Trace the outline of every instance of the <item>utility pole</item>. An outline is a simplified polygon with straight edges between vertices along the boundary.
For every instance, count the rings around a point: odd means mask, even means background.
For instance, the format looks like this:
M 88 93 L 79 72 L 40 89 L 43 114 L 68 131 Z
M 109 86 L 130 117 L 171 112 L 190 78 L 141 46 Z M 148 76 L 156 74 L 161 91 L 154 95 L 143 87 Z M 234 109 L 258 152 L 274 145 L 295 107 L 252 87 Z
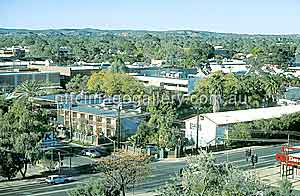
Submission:
M 197 106 L 197 121 L 196 136 L 196 152 L 198 152 L 199 144 L 199 119 L 200 121 L 199 116 L 200 115 L 199 112 L 200 114 L 199 109 Z
M 114 154 L 116 151 L 116 141 L 111 139 L 112 138 L 106 137 L 104 134 L 103 137 L 107 139 L 112 142 L 113 142 Z
M 59 174 L 61 174 L 61 155 L 60 151 L 58 151 L 58 155 L 59 163 Z
M 53 139 L 52 144 L 54 145 L 56 137 L 55 138 L 56 134 L 55 134 L 57 130 L 57 125 L 56 120 L 58 119 L 54 118 L 53 117 L 53 122 L 52 137 L 52 141 Z
M 70 171 L 72 166 L 72 162 L 71 158 L 73 154 L 72 153 L 73 153 L 73 149 L 71 145 L 71 151 L 70 149 L 71 152 L 70 151 L 69 161 L 69 165 Z
M 121 116 L 120 118 L 121 107 L 119 103 L 118 108 L 118 147 L 121 148 L 122 133 L 121 130 Z
M 73 133 L 72 132 L 72 115 L 71 117 L 72 113 L 72 102 L 71 100 L 69 107 L 69 122 L 70 136 L 70 141 L 72 142 Z

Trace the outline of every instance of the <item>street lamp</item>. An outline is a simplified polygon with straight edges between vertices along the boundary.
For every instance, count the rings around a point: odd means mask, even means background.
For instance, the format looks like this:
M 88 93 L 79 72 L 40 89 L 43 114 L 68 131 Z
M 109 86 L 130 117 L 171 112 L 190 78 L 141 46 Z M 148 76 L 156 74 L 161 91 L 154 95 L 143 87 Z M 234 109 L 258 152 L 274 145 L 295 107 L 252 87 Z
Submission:
M 118 141 L 118 147 L 121 148 L 122 137 L 121 124 L 121 106 L 122 106 L 120 102 L 118 105 L 118 137 L 117 135 Z
M 195 109 L 196 109 L 196 113 L 197 117 L 196 115 L 197 119 L 196 132 L 196 152 L 198 151 L 199 147 L 199 129 L 200 115 L 200 108 L 196 106 L 192 107 Z

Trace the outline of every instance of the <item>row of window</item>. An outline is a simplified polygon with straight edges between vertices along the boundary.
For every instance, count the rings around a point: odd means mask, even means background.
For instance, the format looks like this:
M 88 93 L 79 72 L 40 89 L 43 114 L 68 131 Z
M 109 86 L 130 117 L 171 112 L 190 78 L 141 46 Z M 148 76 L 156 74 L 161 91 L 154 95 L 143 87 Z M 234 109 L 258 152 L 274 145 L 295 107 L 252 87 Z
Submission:
M 104 119 L 106 119 L 106 124 L 107 124 L 111 125 L 112 123 L 112 119 L 110 118 L 104 118 L 100 116 L 96 116 L 96 122 L 99 123 L 103 122 Z M 78 113 L 77 112 L 72 112 L 72 116 L 74 120 L 75 119 L 78 117 Z M 88 115 L 88 120 L 90 121 L 94 121 L 94 115 Z M 80 118 L 83 119 L 87 118 L 86 117 L 86 115 L 84 114 L 79 113 L 80 114 Z M 65 117 L 69 117 L 69 111 L 66 111 L 65 113 Z
M 183 87 L 187 88 L 187 85 L 183 84 L 167 83 L 161 83 L 161 85 L 162 87 L 167 86 L 179 87 Z
M 13 86 L 18 85 L 28 80 L 34 80 L 43 82 L 47 82 L 51 83 L 58 84 L 60 83 L 60 79 L 58 73 L 57 75 L 45 74 L 21 74 L 19 75 L 1 75 L 0 78 L 0 86 Z

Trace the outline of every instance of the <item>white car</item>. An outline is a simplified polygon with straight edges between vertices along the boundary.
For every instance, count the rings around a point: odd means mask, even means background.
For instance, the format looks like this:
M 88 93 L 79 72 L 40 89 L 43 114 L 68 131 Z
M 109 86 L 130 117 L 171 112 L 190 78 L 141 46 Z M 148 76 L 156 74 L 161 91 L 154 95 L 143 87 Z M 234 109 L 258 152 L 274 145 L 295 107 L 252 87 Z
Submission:
M 95 149 L 83 149 L 85 150 L 81 151 L 82 155 L 92 157 L 93 158 L 102 156 L 101 155 L 101 153 Z
M 66 183 L 72 181 L 71 177 L 64 176 L 60 175 L 50 175 L 52 176 L 48 176 L 46 179 L 46 183 L 51 184 L 57 184 Z

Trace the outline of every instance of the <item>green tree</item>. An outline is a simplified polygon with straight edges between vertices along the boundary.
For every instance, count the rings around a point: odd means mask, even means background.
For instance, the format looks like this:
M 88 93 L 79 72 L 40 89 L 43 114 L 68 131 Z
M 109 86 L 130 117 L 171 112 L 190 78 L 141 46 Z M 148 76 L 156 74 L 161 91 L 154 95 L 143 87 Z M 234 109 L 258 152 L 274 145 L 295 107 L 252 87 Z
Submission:
M 224 75 L 220 72 L 215 72 L 217 73 L 213 73 L 210 77 L 210 79 L 208 83 L 209 87 L 209 92 L 211 96 L 213 107 L 213 112 L 218 112 L 220 109 L 222 100 L 221 100 L 223 96 L 224 82 Z
M 33 111 L 29 109 L 27 102 L 20 101 L 15 101 L 8 111 L 0 116 L 0 137 L 1 135 L 0 143 L 0 147 L 12 153 L 15 158 L 16 156 L 16 162 L 18 167 L 18 171 L 25 177 L 27 170 L 27 164 L 35 164 L 36 161 L 40 159 L 40 142 L 43 137 L 45 132 L 49 131 L 48 120 L 47 114 L 39 110 Z
M 0 176 L 7 178 L 9 180 L 16 176 L 17 172 L 19 171 L 18 162 L 18 158 L 15 153 L 6 151 L 0 150 Z
M 116 60 L 112 63 L 111 70 L 112 72 L 117 73 L 125 73 L 127 72 L 127 68 L 121 58 L 116 58 Z
M 142 84 L 134 78 L 133 77 L 123 73 L 115 73 L 110 71 L 106 72 L 100 71 L 100 72 L 92 74 L 87 84 L 88 90 L 92 91 L 93 92 L 102 92 L 109 96 L 116 95 L 128 95 L 132 97 L 134 96 L 143 94 L 144 89 L 143 84 Z
M 222 164 L 217 164 L 216 159 L 210 154 L 203 153 L 198 156 L 191 157 L 186 161 L 188 162 L 187 167 L 183 169 L 182 176 L 178 176 L 173 183 L 169 183 L 160 190 L 159 189 L 159 193 L 164 196 L 177 196 L 175 195 L 188 196 L 199 195 L 204 196 L 217 195 L 221 196 L 238 195 L 279 195 L 277 190 L 272 188 L 265 185 L 254 175 L 247 171 L 242 171 L 226 163 Z
M 81 76 L 82 75 L 78 74 L 72 78 L 66 85 L 66 89 L 70 92 L 81 93 L 79 92 L 86 91 L 87 84 L 89 79 L 89 77 L 85 75 Z
M 42 95 L 44 92 L 42 88 L 42 86 L 38 81 L 32 80 L 26 80 L 18 86 L 16 87 L 13 93 L 18 99 L 22 100 L 26 100 L 32 103 L 33 102 L 33 98 L 37 96 Z
M 266 93 L 266 97 L 272 102 L 273 102 L 277 100 L 279 93 L 280 95 L 280 90 L 282 90 L 281 86 L 282 82 L 281 78 L 274 76 L 266 76 L 264 79 L 263 83 L 264 85 L 263 87 Z

